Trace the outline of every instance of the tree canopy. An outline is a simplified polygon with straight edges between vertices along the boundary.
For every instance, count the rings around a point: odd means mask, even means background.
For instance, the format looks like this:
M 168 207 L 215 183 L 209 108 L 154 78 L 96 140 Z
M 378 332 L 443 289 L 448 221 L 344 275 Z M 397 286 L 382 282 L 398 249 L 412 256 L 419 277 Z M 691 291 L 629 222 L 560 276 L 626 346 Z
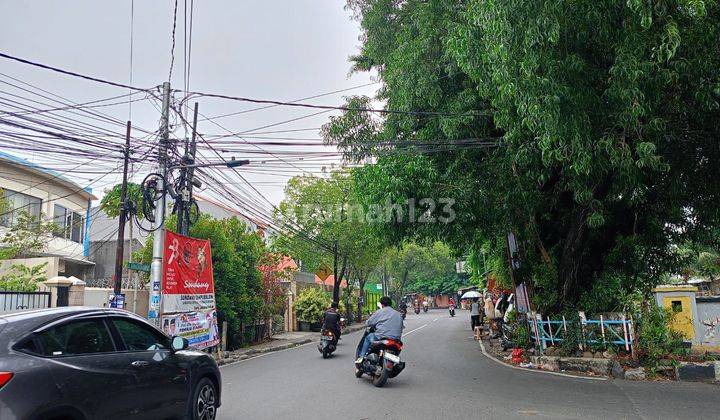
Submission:
M 379 122 L 363 111 L 346 111 L 346 134 L 333 132 L 333 138 L 353 161 L 373 156 L 373 163 L 358 170 L 354 176 L 366 200 L 402 202 L 410 197 L 454 197 L 457 217 L 450 223 L 421 224 L 390 223 L 387 234 L 397 241 L 416 236 L 448 239 L 456 249 L 477 249 L 489 239 L 498 249 L 509 231 L 519 238 L 521 267 L 518 278 L 532 283 L 539 309 L 546 312 L 576 305 L 594 294 L 617 296 L 630 289 L 649 290 L 663 272 L 677 268 L 679 261 L 674 245 L 686 240 L 718 244 L 717 228 L 720 224 L 720 183 L 716 182 L 720 173 L 720 57 L 717 40 L 720 34 L 719 4 L 701 0 L 564 2 L 560 1 L 348 0 L 348 5 L 363 28 L 361 52 L 353 58 L 355 71 L 376 70 L 384 85 L 378 96 L 392 112 Z M 388 146 L 399 142 L 438 145 L 412 149 Z M 608 310 L 615 303 L 609 298 L 602 307 L 585 309 Z M 363 102 L 356 98 L 349 98 L 349 106 Z

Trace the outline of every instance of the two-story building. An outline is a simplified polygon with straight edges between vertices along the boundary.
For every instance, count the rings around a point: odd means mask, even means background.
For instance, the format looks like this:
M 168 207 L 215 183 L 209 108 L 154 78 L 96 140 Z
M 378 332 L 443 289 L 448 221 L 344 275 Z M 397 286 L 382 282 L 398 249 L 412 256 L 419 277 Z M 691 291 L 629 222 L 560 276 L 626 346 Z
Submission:
M 24 212 L 38 219 L 51 220 L 57 225 L 56 233 L 51 237 L 45 238 L 44 250 L 24 252 L 15 259 L 0 261 L 0 274 L 14 264 L 23 264 L 30 267 L 47 262 L 46 273 L 47 278 L 58 276 L 75 277 L 83 280 L 92 273 L 93 262 L 88 258 L 89 254 L 88 226 L 91 222 L 90 202 L 97 199 L 92 193 L 91 189 L 82 187 L 59 173 L 40 166 L 21 158 L 0 152 L 0 194 L 7 207 L 0 215 L 0 245 L 5 234 L 17 221 L 19 216 Z

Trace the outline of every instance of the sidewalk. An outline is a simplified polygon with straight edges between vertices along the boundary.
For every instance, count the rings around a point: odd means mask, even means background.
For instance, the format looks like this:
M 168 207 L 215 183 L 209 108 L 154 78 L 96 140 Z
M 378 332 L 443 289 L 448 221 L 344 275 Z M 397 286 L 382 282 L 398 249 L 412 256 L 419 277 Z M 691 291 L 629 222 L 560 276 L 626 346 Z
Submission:
M 270 353 L 285 350 L 313 342 L 319 340 L 319 332 L 286 332 L 274 335 L 270 340 L 249 347 L 236 350 L 223 352 L 222 358 L 218 361 L 218 365 L 222 365 L 229 364 L 255 357 L 262 354 Z M 364 323 L 356 323 L 345 328 L 342 335 L 344 335 L 364 329 Z

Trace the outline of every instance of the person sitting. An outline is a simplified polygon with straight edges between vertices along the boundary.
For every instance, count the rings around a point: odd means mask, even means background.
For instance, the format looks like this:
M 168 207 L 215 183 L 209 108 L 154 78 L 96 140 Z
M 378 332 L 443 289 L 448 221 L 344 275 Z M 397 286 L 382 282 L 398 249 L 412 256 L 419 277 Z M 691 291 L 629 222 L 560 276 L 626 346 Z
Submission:
M 403 328 L 403 320 L 401 314 L 391 307 L 392 303 L 391 299 L 384 295 L 380 300 L 380 308 L 371 315 L 366 322 L 366 326 L 374 331 L 366 334 L 357 354 L 356 364 L 360 364 L 368 352 L 372 343 L 384 339 L 389 339 L 400 340 Z
M 334 336 L 333 344 L 336 346 L 341 334 L 340 323 L 341 316 L 338 312 L 338 302 L 333 301 L 331 307 L 324 312 L 322 320 L 322 330 L 329 330 L 333 332 Z

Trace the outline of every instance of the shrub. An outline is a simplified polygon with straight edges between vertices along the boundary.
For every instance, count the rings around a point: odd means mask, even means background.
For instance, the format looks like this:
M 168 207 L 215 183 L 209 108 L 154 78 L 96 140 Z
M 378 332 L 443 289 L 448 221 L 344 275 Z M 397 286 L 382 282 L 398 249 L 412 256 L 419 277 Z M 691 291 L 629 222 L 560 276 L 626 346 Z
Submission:
M 325 292 L 318 288 L 313 287 L 302 290 L 295 303 L 295 309 L 297 317 L 300 321 L 315 323 L 320 321 L 324 312 L 331 305 L 331 298 Z
M 567 330 L 564 334 L 560 347 L 561 354 L 568 357 L 577 355 L 579 351 L 580 345 L 583 341 L 580 319 L 576 316 L 570 319 L 566 317 Z
M 530 329 L 527 323 L 520 323 L 514 331 L 514 335 L 513 340 L 517 348 L 529 349 L 532 345 L 530 335 Z
M 657 367 L 661 359 L 674 356 L 683 356 L 687 355 L 688 351 L 683 344 L 683 338 L 682 334 L 671 329 L 669 325 L 675 315 L 670 310 L 656 306 L 655 304 L 650 304 L 648 308 L 644 308 L 638 317 L 637 332 L 637 353 L 641 363 L 652 368 Z

